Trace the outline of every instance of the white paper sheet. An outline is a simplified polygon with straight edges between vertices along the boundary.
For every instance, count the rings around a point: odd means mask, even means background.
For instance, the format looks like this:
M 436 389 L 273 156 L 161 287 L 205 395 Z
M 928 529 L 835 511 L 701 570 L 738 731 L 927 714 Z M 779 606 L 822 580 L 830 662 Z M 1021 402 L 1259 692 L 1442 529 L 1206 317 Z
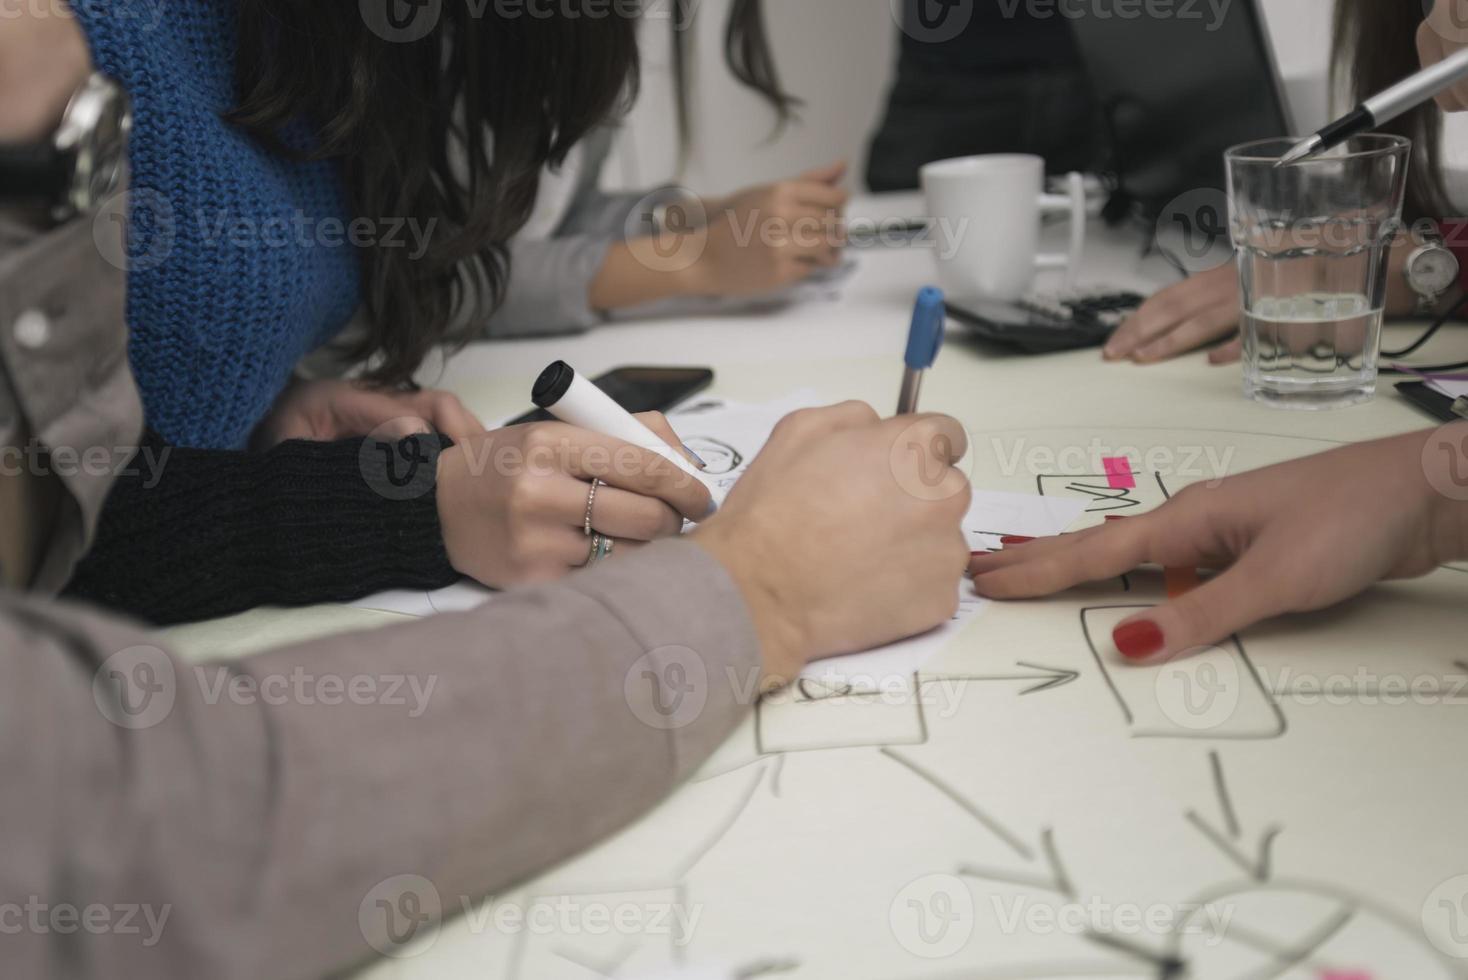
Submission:
M 1435 378 L 1429 381 L 1429 386 L 1443 394 L 1454 399 L 1468 396 L 1468 381 L 1462 380 L 1452 380 Z

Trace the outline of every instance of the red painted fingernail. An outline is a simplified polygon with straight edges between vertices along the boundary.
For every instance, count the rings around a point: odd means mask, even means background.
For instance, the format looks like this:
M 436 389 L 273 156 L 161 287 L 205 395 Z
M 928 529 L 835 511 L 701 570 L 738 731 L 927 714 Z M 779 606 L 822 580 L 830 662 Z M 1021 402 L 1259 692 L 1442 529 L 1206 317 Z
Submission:
M 1150 656 L 1160 650 L 1164 643 L 1163 633 L 1154 621 L 1142 619 L 1120 625 L 1113 631 L 1113 640 L 1120 653 L 1131 659 L 1142 659 Z
M 1127 519 L 1127 515 L 1106 515 L 1104 518 L 1105 521 L 1115 521 Z
M 1031 542 L 1035 540 L 1034 537 L 1021 535 L 1009 535 L 1001 537 L 1000 542 L 1004 545 L 1017 545 Z

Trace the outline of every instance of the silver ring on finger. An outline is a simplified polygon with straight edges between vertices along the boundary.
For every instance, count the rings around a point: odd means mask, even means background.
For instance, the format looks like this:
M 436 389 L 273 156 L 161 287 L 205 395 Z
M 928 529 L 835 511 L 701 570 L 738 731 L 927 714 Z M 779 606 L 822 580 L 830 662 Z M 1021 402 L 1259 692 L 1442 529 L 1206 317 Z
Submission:
M 603 535 L 599 533 L 593 533 L 591 540 L 589 553 L 584 567 L 590 567 L 594 565 L 604 556 L 605 550 L 605 539 Z
M 584 516 L 583 527 L 584 535 L 590 538 L 593 534 L 593 513 L 594 503 L 598 488 L 601 483 L 600 479 L 593 479 L 589 489 Z

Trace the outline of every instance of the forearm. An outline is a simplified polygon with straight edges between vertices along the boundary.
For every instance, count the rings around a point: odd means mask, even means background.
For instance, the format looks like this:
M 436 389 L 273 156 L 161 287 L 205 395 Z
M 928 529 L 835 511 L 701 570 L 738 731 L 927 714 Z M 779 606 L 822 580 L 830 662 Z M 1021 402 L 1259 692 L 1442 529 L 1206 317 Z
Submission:
M 1468 421 L 1458 421 L 1432 429 L 1409 433 L 1383 442 L 1390 443 L 1395 461 L 1387 464 L 1397 467 L 1403 481 L 1404 506 L 1411 508 L 1414 500 L 1421 505 L 1414 510 L 1425 515 L 1428 542 L 1437 563 L 1468 560 Z
M 77 879 L 73 865 L 98 852 L 116 857 L 82 882 L 107 895 L 138 895 L 173 904 L 174 917 L 157 946 L 103 962 L 82 955 L 82 977 L 317 976 L 341 969 L 390 944 L 371 900 L 381 882 L 402 874 L 427 879 L 447 914 L 579 851 L 633 820 L 701 762 L 748 712 L 761 676 L 755 633 L 738 592 L 718 562 L 690 542 L 667 542 L 557 584 L 511 593 L 478 611 L 307 643 L 220 667 L 172 665 L 174 701 L 167 715 L 123 736 L 93 705 L 92 674 L 113 651 L 147 640 L 57 606 L 50 626 L 80 658 L 48 688 L 2 684 L 37 745 L 59 745 L 76 757 L 46 760 L 45 753 L 13 752 L 11 765 L 31 765 L 54 784 L 54 795 L 32 804 L 100 816 L 80 820 L 97 838 L 61 840 L 38 820 L 19 823 L 52 843 L 50 882 L 17 882 L 44 896 Z M 66 655 L 59 643 L 46 657 L 13 643 L 0 648 L 0 662 L 27 679 Z M 287 697 L 265 698 L 273 679 L 295 677 Z M 229 675 L 245 679 L 222 696 L 209 697 Z M 25 616 L 28 629 L 47 628 L 44 613 Z M 128 775 L 98 784 L 96 772 Z
M 447 561 L 435 501 L 436 444 L 423 441 L 422 477 L 396 484 L 410 471 L 406 444 L 367 446 L 360 439 L 331 443 L 291 441 L 264 453 L 179 449 L 150 437 L 114 488 L 101 517 L 95 543 L 66 588 L 67 594 L 158 623 L 211 618 L 266 604 L 293 605 L 349 600 L 386 588 L 437 588 L 459 577 Z
M 656 239 L 638 239 L 628 242 L 616 242 L 609 247 L 604 260 L 588 291 L 588 301 L 592 308 L 603 311 L 625 309 L 674 297 L 703 294 L 707 292 L 700 279 L 701 268 L 698 261 L 688 263 L 677 253 L 666 259 L 660 257 Z M 686 248 L 689 239 L 679 238 L 679 252 Z

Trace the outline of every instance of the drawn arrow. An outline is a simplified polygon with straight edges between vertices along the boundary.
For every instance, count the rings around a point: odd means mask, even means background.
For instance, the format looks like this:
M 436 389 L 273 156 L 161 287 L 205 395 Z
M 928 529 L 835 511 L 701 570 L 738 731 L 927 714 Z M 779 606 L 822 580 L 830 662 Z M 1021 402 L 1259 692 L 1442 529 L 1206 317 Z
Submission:
M 949 675 L 925 676 L 920 678 L 920 684 L 954 681 L 1037 681 L 1041 682 L 1021 690 L 1021 696 L 1063 686 L 1077 679 L 1081 675 L 1078 671 L 1051 667 L 1017 660 L 1016 668 L 1025 668 L 1039 673 L 1022 673 L 1003 675 Z
M 1247 856 L 1241 848 L 1242 831 L 1228 789 L 1220 758 L 1217 750 L 1210 750 L 1209 756 L 1214 784 L 1225 826 L 1223 833 L 1195 810 L 1185 811 L 1185 817 L 1211 843 L 1256 881 L 1265 882 L 1270 878 L 1273 842 L 1283 829 L 1277 825 L 1267 826 L 1261 835 L 1253 857 Z
M 1051 828 L 1041 830 L 1038 848 L 1031 846 L 935 774 L 888 747 L 883 747 L 879 751 L 921 778 L 955 803 L 1026 862 L 1032 864 L 1043 858 L 1048 873 L 1008 870 L 972 865 L 960 865 L 955 874 L 1047 890 L 1074 900 L 1076 892 L 1061 862 Z

